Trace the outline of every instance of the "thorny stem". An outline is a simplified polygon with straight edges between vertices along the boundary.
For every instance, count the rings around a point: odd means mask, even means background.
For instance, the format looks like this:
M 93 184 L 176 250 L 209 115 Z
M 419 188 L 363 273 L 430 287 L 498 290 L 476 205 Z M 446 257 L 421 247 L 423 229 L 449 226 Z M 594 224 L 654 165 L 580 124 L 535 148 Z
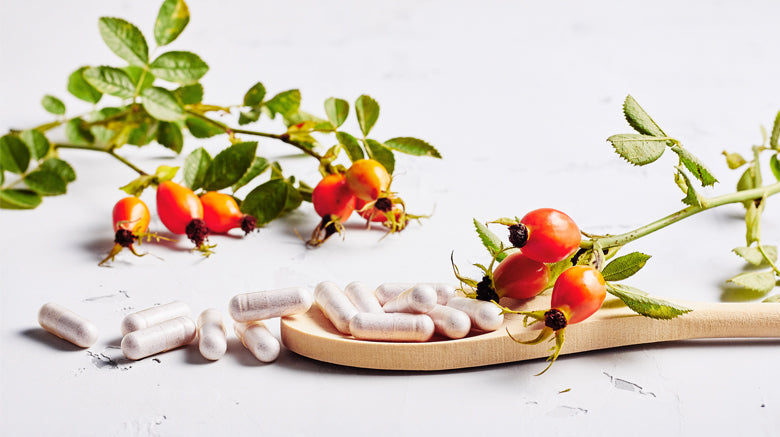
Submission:
M 109 154 L 110 155 L 130 168 L 142 176 L 148 175 L 147 173 L 123 157 L 119 155 L 113 150 L 105 149 L 96 147 L 88 146 L 82 146 L 78 145 L 57 143 L 52 145 L 56 149 L 73 149 L 82 150 L 97 151 Z

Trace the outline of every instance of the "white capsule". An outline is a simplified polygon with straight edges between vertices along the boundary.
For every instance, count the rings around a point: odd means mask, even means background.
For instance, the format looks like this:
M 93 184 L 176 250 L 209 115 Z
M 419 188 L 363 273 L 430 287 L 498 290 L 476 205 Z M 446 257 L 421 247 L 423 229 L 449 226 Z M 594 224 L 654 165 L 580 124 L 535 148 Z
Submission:
M 400 341 L 423 342 L 428 340 L 432 337 L 435 327 L 431 318 L 423 314 L 385 313 L 381 314 L 373 313 L 358 313 L 351 321 L 349 327 L 353 336 L 358 339 L 384 341 Z
M 166 304 L 152 307 L 125 316 L 121 323 L 121 330 L 123 337 L 131 332 L 146 328 L 178 317 L 191 317 L 191 312 L 190 307 L 185 303 L 178 301 L 174 301 Z
M 259 321 L 254 321 L 247 323 L 234 323 L 234 330 L 237 336 L 248 350 L 260 361 L 266 363 L 275 361 L 279 356 L 281 347 L 280 343 L 271 333 L 263 322 Z
M 359 312 L 353 304 L 337 285 L 331 282 L 321 282 L 315 287 L 314 294 L 315 301 L 323 313 L 339 331 L 345 334 L 349 334 L 349 321 Z
M 437 294 L 437 303 L 440 305 L 446 305 L 451 298 L 456 296 L 456 287 L 450 284 L 444 283 L 429 283 L 429 285 L 433 286 Z
M 437 296 L 434 288 L 426 284 L 417 284 L 384 304 L 383 308 L 385 312 L 392 313 L 396 313 L 400 312 L 405 313 L 424 314 L 432 310 L 437 303 Z
M 494 331 L 498 329 L 502 326 L 504 319 L 501 309 L 492 302 L 484 301 L 463 297 L 454 297 L 448 302 L 447 306 L 457 309 L 464 312 L 470 316 L 473 327 L 485 331 Z
M 42 328 L 51 333 L 82 348 L 86 348 L 92 346 L 97 340 L 99 335 L 97 327 L 93 323 L 68 309 L 58 304 L 49 302 L 43 305 L 40 309 L 38 315 L 38 321 Z
M 226 329 L 224 325 L 222 313 L 215 309 L 211 308 L 203 311 L 200 315 L 197 322 L 198 330 L 199 351 L 203 357 L 209 360 L 218 360 L 224 355 L 227 349 Z
M 403 292 L 411 288 L 416 284 L 412 283 L 383 283 L 374 291 L 377 298 L 382 305 L 401 294 Z M 437 303 L 445 306 L 450 298 L 456 296 L 456 288 L 450 284 L 442 283 L 422 283 L 432 286 L 436 292 L 437 296 Z
M 363 282 L 356 282 L 349 283 L 344 289 L 344 293 L 354 305 L 359 312 L 378 313 L 383 313 L 384 311 L 375 294 L 373 289 Z
M 441 305 L 437 305 L 434 309 L 427 314 L 433 321 L 437 332 L 452 339 L 457 339 L 465 337 L 469 332 L 471 328 L 471 319 L 466 313 L 455 308 Z
M 236 322 L 247 322 L 303 313 L 309 310 L 313 302 L 313 298 L 310 292 L 304 288 L 298 287 L 280 289 L 235 295 L 229 303 L 229 313 Z
M 173 319 L 135 331 L 131 332 L 124 336 L 121 342 L 121 348 L 124 354 L 128 359 L 135 360 L 143 358 L 176 348 L 190 344 L 195 339 L 196 333 L 196 327 L 194 322 L 188 317 L 178 317 Z

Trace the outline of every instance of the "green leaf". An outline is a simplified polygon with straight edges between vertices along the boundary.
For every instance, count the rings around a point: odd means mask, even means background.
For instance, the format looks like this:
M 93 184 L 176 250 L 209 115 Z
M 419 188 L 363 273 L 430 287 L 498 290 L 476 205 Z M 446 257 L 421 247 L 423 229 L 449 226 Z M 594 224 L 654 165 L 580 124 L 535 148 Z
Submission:
M 176 167 L 164 165 L 160 165 L 156 170 L 154 175 L 156 184 L 171 180 L 175 177 L 180 167 Z
M 666 146 L 666 139 L 647 135 L 637 134 L 619 134 L 611 136 L 607 139 L 613 146 L 618 154 L 623 158 L 632 164 L 642 166 L 653 162 L 662 156 Z
M 169 149 L 170 149 L 178 154 L 181 153 L 183 146 L 183 137 L 181 129 L 176 123 L 160 122 L 157 134 L 157 142 Z
M 701 182 L 702 186 L 709 186 L 713 185 L 718 181 L 701 161 L 687 150 L 677 145 L 671 147 L 672 151 L 678 154 L 681 163 Z
M 181 33 L 189 22 L 190 17 L 188 8 L 186 4 L 183 0 L 165 0 L 161 6 L 155 23 L 154 32 L 155 39 L 158 46 L 164 46 L 174 41 Z
M 251 215 L 255 217 L 259 224 L 265 224 L 280 216 L 283 212 L 288 198 L 288 190 L 290 186 L 287 180 L 280 178 L 272 179 L 260 185 L 251 191 L 246 197 L 242 203 L 240 208 L 243 213 Z
M 767 293 L 775 287 L 776 283 L 776 279 L 773 271 L 769 270 L 767 271 L 742 273 L 733 277 L 726 281 L 726 282 L 751 291 L 759 293 Z
M 358 141 L 351 135 L 345 132 L 337 132 L 336 135 L 338 141 L 344 148 L 351 162 L 355 162 L 356 161 L 364 158 L 364 154 L 362 149 Z
M 155 80 L 155 76 L 148 71 L 140 67 L 130 65 L 121 68 L 121 70 L 125 72 L 131 80 L 134 88 L 140 92 L 147 88 L 152 86 Z M 143 81 L 139 88 L 139 83 L 141 80 Z
M 154 184 L 155 180 L 155 176 L 151 175 L 142 175 L 132 181 L 124 186 L 120 187 L 120 189 L 130 195 L 138 197 L 142 194 L 144 190 Z
M 607 283 L 607 291 L 620 299 L 632 310 L 643 316 L 658 319 L 672 319 L 693 310 L 683 306 L 660 299 L 655 298 L 648 296 L 642 291 L 630 286 L 622 284 L 615 284 Z
M 483 245 L 488 251 L 491 256 L 499 255 L 495 257 L 499 263 L 504 260 L 508 254 L 505 252 L 500 253 L 502 245 L 500 238 L 491 231 L 483 224 L 474 218 L 473 223 L 477 233 Z
M 181 103 L 183 105 L 193 105 L 202 102 L 204 91 L 202 84 L 196 83 L 197 84 L 188 85 L 180 87 L 173 91 L 174 94 Z
M 45 196 L 65 194 L 67 190 L 65 181 L 61 179 L 57 173 L 47 170 L 37 169 L 24 176 L 24 182 L 27 187 L 41 195 Z
M 304 182 L 299 180 L 297 190 L 301 196 L 304 201 L 308 202 L 312 202 L 313 188 Z
M 40 204 L 42 200 L 41 196 L 32 190 L 20 189 L 5 189 L 0 191 L 0 208 L 7 209 L 31 209 L 35 208 Z
M 139 122 L 139 125 L 128 132 L 127 140 L 127 144 L 142 146 L 148 144 L 157 137 L 159 123 L 157 120 L 150 118 L 145 118 L 144 120 Z M 118 147 L 121 144 L 117 144 Z
M 91 131 L 84 126 L 84 121 L 80 118 L 74 118 L 66 123 L 65 128 L 66 137 L 71 144 L 78 145 L 89 145 L 93 143 L 95 139 Z
M 271 163 L 271 174 L 270 178 L 273 179 L 282 179 L 284 178 L 281 166 L 278 161 L 275 161 Z
M 642 268 L 651 257 L 652 256 L 637 252 L 633 252 L 614 259 L 602 269 L 602 275 L 605 281 L 620 281 L 632 276 Z
M 52 114 L 57 115 L 64 115 L 66 111 L 64 103 L 59 99 L 53 96 L 49 95 L 45 95 L 41 100 L 41 104 L 46 111 Z
M 760 206 L 756 206 L 755 202 L 750 202 L 746 211 L 745 219 L 746 225 L 746 245 L 751 246 L 753 242 L 760 241 L 760 233 L 761 215 L 764 208 L 765 202 L 762 202 Z
M 725 156 L 727 163 L 728 167 L 733 170 L 738 168 L 747 163 L 747 161 L 738 153 L 732 153 L 725 151 L 721 152 Z
M 572 261 L 571 257 L 564 259 L 560 261 L 549 265 L 549 277 L 548 282 L 545 287 L 545 289 L 553 288 L 556 281 L 559 276 L 565 271 L 572 266 Z
M 780 146 L 779 142 L 780 136 L 780 110 L 775 119 L 770 137 L 769 143 L 770 147 L 775 149 L 780 150 Z M 779 181 L 780 180 L 780 176 L 778 176 Z
M 271 118 L 274 118 L 276 114 L 280 114 L 285 118 L 295 113 L 299 110 L 301 99 L 300 90 L 294 89 L 279 93 L 266 102 L 264 107 L 270 111 Z
M 777 153 L 770 158 L 770 167 L 772 172 L 777 180 L 778 181 L 780 181 L 780 160 Z
M 205 75 L 209 68 L 208 66 L 200 57 L 193 53 L 184 51 L 172 51 L 161 54 L 158 58 L 154 60 L 150 66 L 150 71 L 157 77 L 161 79 L 186 85 L 196 83 L 199 79 Z
M 64 181 L 68 183 L 72 182 L 76 180 L 76 174 L 72 167 L 65 161 L 58 158 L 48 158 L 42 162 L 39 168 L 45 170 L 55 173 Z
M 631 95 L 628 95 L 624 101 L 623 110 L 625 118 L 631 127 L 641 134 L 659 137 L 666 137 L 666 135 L 663 131 L 651 117 L 645 111 Z
M 243 105 L 249 107 L 255 107 L 261 105 L 266 94 L 266 90 L 264 86 L 261 82 L 258 82 L 249 89 L 246 93 L 243 100 Z
M 780 303 L 780 294 L 776 294 L 768 297 L 763 300 L 762 302 L 767 303 Z
M 184 111 L 176 98 L 170 90 L 158 87 L 152 87 L 145 90 L 141 93 L 144 107 L 149 114 L 155 118 L 164 121 L 177 121 L 184 118 Z
M 107 17 L 102 17 L 99 21 L 99 30 L 102 37 L 107 46 L 118 56 L 132 65 L 145 66 L 148 62 L 148 47 L 145 38 L 139 29 L 132 24 L 122 19 Z
M 201 119 L 193 117 L 188 117 L 185 122 L 187 128 L 194 137 L 201 139 L 213 137 L 213 136 L 225 133 L 225 130 L 218 126 Z
M 27 146 L 32 153 L 32 157 L 37 160 L 43 159 L 48 153 L 50 149 L 50 143 L 43 133 L 34 129 L 21 132 L 20 137 L 21 139 Z
M 369 133 L 377 121 L 379 114 L 379 104 L 374 99 L 367 95 L 362 95 L 355 101 L 355 107 L 359 125 L 364 137 L 368 136 Z
M 287 184 L 287 195 L 284 207 L 282 213 L 290 212 L 298 208 L 301 204 L 303 200 L 303 196 L 294 186 L 294 179 L 295 178 L 291 177 L 286 180 Z
M 206 172 L 203 184 L 203 188 L 208 191 L 217 191 L 228 187 L 238 182 L 244 174 L 248 171 L 254 160 L 257 146 L 257 142 L 244 142 L 235 144 L 222 151 L 214 157 Z
M 687 196 L 680 200 L 685 204 L 691 206 L 702 207 L 700 195 L 696 191 L 693 185 L 687 175 L 682 169 L 681 167 L 676 167 L 675 180 L 677 184 L 686 195 Z
M 240 188 L 251 182 L 254 178 L 258 176 L 267 170 L 270 166 L 269 162 L 264 158 L 257 155 L 253 160 L 251 166 L 237 182 L 233 184 L 231 188 L 234 193 Z
M 427 142 L 416 138 L 408 137 L 398 137 L 385 141 L 385 145 L 390 148 L 406 154 L 417 156 L 428 156 L 436 158 L 441 158 L 441 156 L 437 150 Z
M 88 67 L 85 66 L 78 69 L 69 76 L 67 88 L 72 95 L 80 99 L 89 103 L 95 104 L 99 102 L 102 96 L 102 93 L 87 82 L 84 78 L 83 73 Z
M 347 101 L 340 99 L 331 97 L 326 100 L 324 104 L 326 114 L 330 122 L 337 128 L 341 126 L 345 121 L 349 112 L 349 105 Z
M 738 247 L 732 250 L 733 252 L 744 259 L 750 264 L 756 266 L 760 266 L 764 264 L 768 264 L 763 256 L 757 247 Z M 777 246 L 765 245 L 761 245 L 772 262 L 776 262 L 778 258 Z
M 105 66 L 87 68 L 83 73 L 83 77 L 88 83 L 101 92 L 124 99 L 133 98 L 135 91 L 135 86 L 126 72 L 121 69 Z
M 261 114 L 261 112 L 254 110 L 244 112 L 240 112 L 238 122 L 241 126 L 248 124 L 258 121 Z
M 10 134 L 0 137 L 0 166 L 6 171 L 18 174 L 23 174 L 28 168 L 31 156 L 30 150 L 20 138 Z
M 375 160 L 384 166 L 388 173 L 392 175 L 394 171 L 395 159 L 392 150 L 377 141 L 370 139 L 365 140 L 366 149 L 370 158 Z
M 212 161 L 212 158 L 206 150 L 202 148 L 198 148 L 189 154 L 185 159 L 183 167 L 183 177 L 185 185 L 191 189 L 195 190 L 203 186 L 207 170 Z

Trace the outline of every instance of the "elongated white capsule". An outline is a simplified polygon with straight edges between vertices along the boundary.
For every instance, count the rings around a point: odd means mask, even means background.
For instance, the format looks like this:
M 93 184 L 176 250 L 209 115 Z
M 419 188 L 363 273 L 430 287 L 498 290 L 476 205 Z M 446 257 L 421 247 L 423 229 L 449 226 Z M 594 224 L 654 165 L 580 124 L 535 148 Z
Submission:
M 152 307 L 125 316 L 121 323 L 121 331 L 123 336 L 131 332 L 146 328 L 178 317 L 191 317 L 191 312 L 190 307 L 185 303 L 178 301 L 174 301 L 166 304 Z
M 436 305 L 434 309 L 426 314 L 433 320 L 436 332 L 452 339 L 457 339 L 465 337 L 469 332 L 471 328 L 471 319 L 466 313 L 452 307 L 440 305 Z
M 383 313 L 384 311 L 372 289 L 365 283 L 356 281 L 349 284 L 344 288 L 344 293 L 354 305 L 359 312 L 378 313 Z
M 224 355 L 227 349 L 226 329 L 224 325 L 222 313 L 215 309 L 211 308 L 203 311 L 200 315 L 197 322 L 198 330 L 199 351 L 203 357 L 209 360 L 218 360 Z
M 454 297 L 448 302 L 447 306 L 457 309 L 464 312 L 469 315 L 473 327 L 485 331 L 494 331 L 498 329 L 502 326 L 504 319 L 501 309 L 492 302 L 482 301 L 470 298 L 462 297 Z
M 196 333 L 196 327 L 194 322 L 188 317 L 178 317 L 173 319 L 135 331 L 131 332 L 124 336 L 121 342 L 121 348 L 124 354 L 128 359 L 136 360 L 190 344 L 195 339 Z
M 314 294 L 315 301 L 324 314 L 339 331 L 345 334 L 349 334 L 349 321 L 359 312 L 353 304 L 337 285 L 331 282 L 321 282 L 315 287 Z
M 392 313 L 396 313 L 400 312 L 405 313 L 424 314 L 432 310 L 437 305 L 437 296 L 434 288 L 426 284 L 417 284 L 384 304 L 383 308 L 385 312 Z
M 234 330 L 237 336 L 248 350 L 261 362 L 274 362 L 279 356 L 281 347 L 280 343 L 271 333 L 263 322 L 259 321 L 255 321 L 247 323 L 234 323 Z
M 413 287 L 416 283 L 409 283 L 401 282 L 399 283 L 386 283 L 382 284 L 375 290 L 375 294 L 381 305 L 396 297 L 405 291 Z M 441 305 L 446 305 L 449 299 L 456 295 L 456 287 L 450 284 L 442 283 L 422 283 L 432 286 L 436 292 L 437 296 L 437 303 Z
M 247 322 L 303 313 L 309 310 L 313 302 L 312 294 L 304 288 L 299 287 L 281 289 L 241 294 L 234 296 L 229 303 L 229 314 L 236 322 Z
M 371 313 L 358 313 L 351 321 L 349 327 L 352 334 L 356 339 L 383 341 L 398 341 L 421 342 L 427 341 L 432 337 L 435 328 L 432 319 L 426 315 L 422 314 L 388 313 L 383 314 Z
M 52 334 L 78 346 L 84 348 L 92 346 L 97 340 L 99 335 L 97 327 L 93 323 L 70 310 L 58 304 L 49 302 L 43 305 L 40 309 L 38 315 L 38 320 L 41 327 Z

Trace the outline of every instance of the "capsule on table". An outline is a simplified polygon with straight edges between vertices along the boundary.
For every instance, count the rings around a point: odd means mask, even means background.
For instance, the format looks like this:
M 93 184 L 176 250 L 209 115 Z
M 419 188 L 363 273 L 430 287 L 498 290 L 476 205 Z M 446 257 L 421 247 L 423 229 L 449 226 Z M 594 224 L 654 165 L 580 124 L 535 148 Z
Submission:
M 97 340 L 99 335 L 97 327 L 93 323 L 61 305 L 51 302 L 43 305 L 40 309 L 38 315 L 38 320 L 41 327 L 47 331 L 77 346 L 84 348 L 92 346 Z
M 358 313 L 350 322 L 349 327 L 350 331 L 355 338 L 364 340 L 391 341 L 423 342 L 428 340 L 432 337 L 435 327 L 432 319 L 424 314 L 386 313 L 381 314 L 373 313 Z
M 427 314 L 434 322 L 436 332 L 452 339 L 457 339 L 465 337 L 469 332 L 471 328 L 471 320 L 468 314 L 455 308 L 442 305 L 437 305 L 434 309 Z
M 504 319 L 501 309 L 492 302 L 484 301 L 463 297 L 454 297 L 448 302 L 447 306 L 457 309 L 466 313 L 470 317 L 473 327 L 485 331 L 494 331 L 498 329 L 502 326 Z
M 339 331 L 345 334 L 349 334 L 349 321 L 359 312 L 350 300 L 341 290 L 337 285 L 331 282 L 321 282 L 315 287 L 314 294 L 314 300 L 323 313 Z
M 405 291 L 413 287 L 415 283 L 400 282 L 398 283 L 386 283 L 382 284 L 375 290 L 375 294 L 381 305 L 396 297 Z M 450 284 L 444 283 L 422 283 L 432 286 L 436 292 L 437 296 L 437 303 L 445 306 L 450 298 L 456 296 L 456 287 Z
M 246 323 L 234 323 L 234 331 L 243 344 L 259 361 L 268 363 L 276 360 L 279 356 L 281 347 L 280 342 L 271 333 L 263 322 L 259 321 L 254 321 Z
M 344 288 L 344 293 L 354 305 L 359 312 L 378 313 L 383 313 L 384 311 L 372 288 L 371 288 L 365 283 L 356 281 L 349 284 Z
M 195 339 L 196 333 L 196 327 L 194 322 L 188 317 L 179 317 L 135 331 L 131 332 L 124 336 L 121 342 L 121 348 L 124 354 L 128 359 L 137 360 L 166 351 L 190 344 Z
M 121 330 L 123 336 L 131 332 L 146 328 L 178 317 L 190 317 L 191 313 L 190 307 L 187 304 L 180 301 L 174 301 L 166 304 L 152 307 L 125 316 L 121 323 Z
M 197 322 L 199 350 L 202 356 L 209 360 L 217 360 L 223 356 L 227 349 L 227 345 L 226 330 L 224 325 L 222 313 L 215 309 L 211 308 L 203 311 L 200 315 Z
M 424 314 L 432 310 L 437 305 L 437 296 L 434 288 L 426 284 L 418 284 L 400 294 L 383 305 L 383 311 L 390 313 L 403 313 Z
M 313 302 L 312 294 L 304 288 L 299 287 L 281 289 L 256 292 L 236 295 L 231 300 L 229 304 L 229 314 L 236 322 L 244 322 L 262 320 L 271 318 L 304 313 L 309 310 Z

